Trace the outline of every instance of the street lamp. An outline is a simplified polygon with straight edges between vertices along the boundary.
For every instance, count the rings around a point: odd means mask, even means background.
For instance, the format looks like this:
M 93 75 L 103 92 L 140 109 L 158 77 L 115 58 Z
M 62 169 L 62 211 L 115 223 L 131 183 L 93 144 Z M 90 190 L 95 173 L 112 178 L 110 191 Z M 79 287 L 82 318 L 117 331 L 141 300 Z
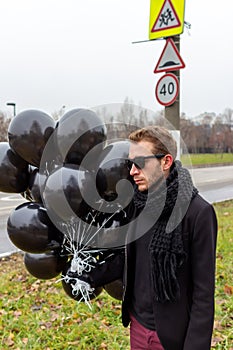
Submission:
M 62 117 L 64 115 L 66 106 L 64 105 L 60 108 L 59 115 L 60 113 L 60 117 Z
M 7 102 L 6 105 L 8 106 L 12 106 L 13 108 L 13 114 L 15 117 L 16 113 L 16 103 L 12 102 Z

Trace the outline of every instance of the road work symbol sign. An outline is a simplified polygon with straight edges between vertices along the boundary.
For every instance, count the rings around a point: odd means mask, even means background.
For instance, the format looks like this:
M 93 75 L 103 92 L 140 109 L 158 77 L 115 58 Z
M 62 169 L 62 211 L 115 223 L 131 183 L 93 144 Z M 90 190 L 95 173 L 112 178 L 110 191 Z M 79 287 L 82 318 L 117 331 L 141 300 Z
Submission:
M 150 7 L 149 40 L 158 38 L 172 36 L 180 34 L 183 32 L 184 22 L 184 8 L 185 0 L 151 0 Z
M 166 43 L 158 62 L 154 70 L 154 73 L 157 73 L 169 71 L 175 71 L 185 67 L 185 63 L 184 63 L 176 46 L 173 40 L 169 38 L 166 41 Z

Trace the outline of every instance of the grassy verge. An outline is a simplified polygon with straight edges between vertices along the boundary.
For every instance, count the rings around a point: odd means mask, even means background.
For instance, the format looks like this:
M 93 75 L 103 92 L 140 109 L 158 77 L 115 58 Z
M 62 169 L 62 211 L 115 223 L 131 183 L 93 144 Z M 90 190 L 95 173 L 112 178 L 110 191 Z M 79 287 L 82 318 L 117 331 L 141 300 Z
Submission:
M 196 165 L 216 164 L 233 164 L 233 153 L 216 153 L 214 154 L 195 154 L 183 155 L 181 156 L 181 160 L 184 165 L 189 165 L 191 164 L 195 166 Z
M 8 349 L 62 350 L 81 349 L 85 350 L 98 349 L 127 349 L 128 343 L 128 329 L 124 329 L 121 324 L 120 315 L 121 310 L 120 303 L 104 292 L 92 302 L 92 309 L 91 311 L 85 303 L 78 303 L 65 294 L 60 282 L 56 283 L 59 278 L 45 281 L 34 279 L 25 269 L 22 254 L 15 254 L 9 258 L 2 258 L 0 268 L 1 273 L 0 282 L 0 334 L 1 344 L 0 348 L 3 350 Z
M 219 229 L 218 230 L 217 259 L 216 284 L 216 303 L 215 326 L 212 344 L 214 349 L 219 350 L 233 350 L 233 277 L 233 229 L 232 225 L 233 219 L 233 200 L 215 204 L 216 213 L 217 211 Z
M 83 303 L 79 304 L 65 294 L 60 282 L 56 283 L 58 279 L 43 281 L 35 279 L 26 270 L 23 263 L 23 255 L 15 254 L 10 257 L 0 259 L 0 341 L 2 350 L 10 349 L 57 350 L 62 349 L 71 350 L 75 349 L 92 350 L 104 349 L 109 350 L 129 350 L 129 330 L 124 328 L 121 324 L 120 314 L 121 310 L 121 303 L 110 297 L 106 292 L 102 292 L 99 297 L 92 301 L 92 311 Z M 212 349 L 219 350 L 226 350 L 233 349 L 230 344 L 233 340 L 233 263 L 232 245 L 233 241 L 233 200 L 215 204 L 219 222 L 219 230 L 217 260 L 216 289 L 216 315 L 212 345 Z

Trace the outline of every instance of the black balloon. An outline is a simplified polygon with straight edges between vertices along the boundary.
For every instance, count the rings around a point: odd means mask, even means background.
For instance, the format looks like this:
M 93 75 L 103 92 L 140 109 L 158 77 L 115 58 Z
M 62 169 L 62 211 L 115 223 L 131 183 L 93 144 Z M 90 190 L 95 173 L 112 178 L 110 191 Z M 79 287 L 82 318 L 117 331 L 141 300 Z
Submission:
M 59 275 L 65 267 L 68 257 L 64 256 L 64 257 L 60 256 L 57 252 L 51 251 L 52 252 L 48 252 L 40 254 L 25 253 L 24 258 L 24 263 L 26 268 L 30 274 L 39 279 L 51 279 Z
M 77 283 L 75 279 L 71 277 L 69 281 L 67 279 L 66 281 L 66 276 L 71 276 L 74 274 L 70 271 L 71 261 L 69 261 L 62 272 L 62 285 L 64 290 L 68 296 L 77 301 L 80 301 L 85 302 L 85 297 L 84 299 L 82 293 L 75 293 L 73 290 L 72 284 L 73 284 Z M 103 288 L 104 287 L 96 287 L 98 288 L 94 288 L 94 290 L 88 294 L 89 299 L 91 300 L 95 298 L 102 292 Z
M 46 180 L 46 175 L 39 173 L 39 169 L 37 168 L 36 168 L 30 173 L 29 180 L 29 190 L 32 200 L 39 203 L 43 203 L 42 196 Z
M 46 209 L 37 203 L 29 203 L 27 202 L 22 204 L 12 211 L 8 219 L 7 224 L 7 231 L 10 239 L 15 246 L 22 250 L 26 252 L 33 253 L 43 253 L 50 250 L 59 249 L 63 238 L 62 234 L 54 227 L 49 218 L 47 214 Z
M 27 189 L 29 180 L 28 163 L 19 156 L 13 152 L 7 142 L 0 142 L 0 191 L 4 192 L 13 193 L 19 193 L 24 191 Z
M 133 194 L 132 186 L 130 185 L 129 181 L 125 181 L 123 185 L 122 179 L 130 180 L 129 172 L 126 165 L 126 159 L 128 158 L 129 148 L 129 141 L 119 141 L 110 144 L 106 146 L 100 155 L 98 162 L 98 169 L 96 179 L 96 184 L 98 191 L 102 198 L 108 201 L 112 201 L 118 199 L 120 194 L 122 202 L 120 203 L 124 208 L 131 199 Z M 120 189 L 120 193 L 118 193 L 117 186 L 120 182 L 121 180 L 122 186 Z
M 8 133 L 9 143 L 12 149 L 30 164 L 39 167 L 41 157 L 46 143 L 53 132 L 55 127 L 55 122 L 52 117 L 45 113 L 41 111 L 37 110 L 25 110 L 14 117 L 11 122 L 8 129 Z
M 45 184 L 43 195 L 44 202 L 47 209 L 49 213 L 50 217 L 53 217 L 53 221 L 58 220 L 65 221 L 72 217 L 76 215 L 82 218 L 87 213 L 86 208 L 85 202 L 83 198 L 83 194 L 89 191 L 90 185 L 93 181 L 91 173 L 87 170 L 83 169 L 76 165 L 68 165 L 67 165 L 57 169 L 50 174 Z
M 109 295 L 118 300 L 122 300 L 123 292 L 123 285 L 122 280 L 119 279 L 105 285 L 104 284 L 104 288 Z
M 94 156 L 92 157 L 92 161 L 87 163 L 85 167 L 90 170 L 93 169 L 93 163 L 96 159 L 98 155 L 104 147 L 106 139 L 106 129 L 105 125 L 102 120 L 98 117 L 96 113 L 90 110 L 84 109 L 74 109 L 70 111 L 63 115 L 59 122 L 57 126 L 57 144 L 60 151 L 63 157 L 64 163 L 71 163 L 80 165 L 83 159 L 90 150 L 94 148 Z

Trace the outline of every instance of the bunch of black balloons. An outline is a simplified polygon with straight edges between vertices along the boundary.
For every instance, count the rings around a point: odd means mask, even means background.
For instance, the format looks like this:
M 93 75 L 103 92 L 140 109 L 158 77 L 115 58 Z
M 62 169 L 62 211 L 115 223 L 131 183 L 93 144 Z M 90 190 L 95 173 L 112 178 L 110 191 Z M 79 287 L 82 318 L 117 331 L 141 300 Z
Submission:
M 25 198 L 24 202 L 12 211 L 7 221 L 7 231 L 10 239 L 16 247 L 24 252 L 24 264 L 29 273 L 40 279 L 52 279 L 60 274 L 64 291 L 74 300 L 88 302 L 102 292 L 102 287 L 94 289 L 81 279 L 82 274 L 90 271 L 94 265 L 104 261 L 109 254 L 124 245 L 123 227 L 127 222 L 127 216 L 125 210 L 132 197 L 132 186 L 129 186 L 129 175 L 125 161 L 128 155 L 129 142 L 123 141 L 107 142 L 107 128 L 101 118 L 92 110 L 77 108 L 66 113 L 56 122 L 50 115 L 38 110 L 27 110 L 20 113 L 13 118 L 8 129 L 8 142 L 0 142 L 0 191 L 10 193 L 19 193 Z M 109 294 L 120 299 L 121 295 L 121 281 L 114 281 L 104 287 Z

